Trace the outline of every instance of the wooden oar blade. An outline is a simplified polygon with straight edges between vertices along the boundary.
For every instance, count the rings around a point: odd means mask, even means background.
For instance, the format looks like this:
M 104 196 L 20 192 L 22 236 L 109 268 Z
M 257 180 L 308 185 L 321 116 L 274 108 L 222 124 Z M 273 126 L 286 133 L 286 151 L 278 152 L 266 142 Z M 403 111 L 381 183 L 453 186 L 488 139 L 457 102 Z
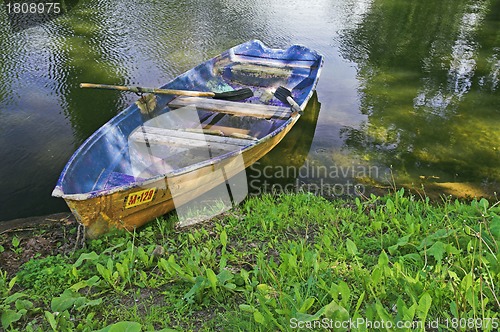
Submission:
M 237 90 L 224 92 L 220 93 L 216 93 L 213 97 L 215 99 L 220 99 L 232 101 L 236 101 L 246 99 L 251 97 L 254 95 L 253 92 L 250 88 L 245 88 Z

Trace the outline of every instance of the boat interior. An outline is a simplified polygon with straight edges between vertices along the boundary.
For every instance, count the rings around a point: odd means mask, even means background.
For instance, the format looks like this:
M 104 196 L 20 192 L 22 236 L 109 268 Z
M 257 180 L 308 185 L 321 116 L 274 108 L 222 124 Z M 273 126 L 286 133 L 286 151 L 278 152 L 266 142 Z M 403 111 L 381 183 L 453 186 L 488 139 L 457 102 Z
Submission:
M 291 108 L 274 97 L 274 92 L 278 86 L 284 86 L 291 90 L 293 98 L 300 104 L 309 96 L 314 87 L 316 74 L 321 64 L 321 59 L 316 57 L 298 60 L 282 59 L 283 55 L 272 57 L 260 57 L 250 53 L 237 54 L 230 50 L 194 68 L 168 84 L 163 88 L 222 92 L 249 87 L 253 92 L 253 97 L 240 101 L 232 101 L 197 97 L 154 95 L 143 96 L 121 116 L 119 115 L 102 128 L 88 147 L 88 155 L 75 162 L 67 172 L 86 173 L 87 179 L 85 184 L 68 184 L 65 193 L 95 192 L 105 190 L 154 177 L 222 156 L 226 153 L 241 149 L 254 144 L 286 123 L 292 115 Z

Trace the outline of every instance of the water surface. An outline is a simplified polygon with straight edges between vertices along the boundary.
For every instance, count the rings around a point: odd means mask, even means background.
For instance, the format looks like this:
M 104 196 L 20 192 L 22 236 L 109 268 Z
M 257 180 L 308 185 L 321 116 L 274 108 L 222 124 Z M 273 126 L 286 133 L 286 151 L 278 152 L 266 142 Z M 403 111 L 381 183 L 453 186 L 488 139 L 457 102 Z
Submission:
M 284 141 L 251 172 L 255 184 L 262 184 L 266 179 L 264 168 L 280 183 L 279 167 L 307 170 L 294 174 L 284 174 L 282 178 L 297 177 L 300 183 L 322 183 L 337 189 L 347 189 L 347 183 L 363 185 L 374 180 L 383 183 L 390 169 L 398 184 L 436 186 L 445 193 L 479 194 L 500 189 L 500 111 L 499 107 L 500 53 L 500 1 L 452 0 L 435 1 L 355 0 L 339 0 L 297 1 L 248 0 L 166 1 L 117 1 L 83 0 L 66 2 L 66 13 L 49 21 L 14 28 L 3 6 L 0 13 L 0 221 L 67 210 L 63 201 L 50 196 L 62 168 L 79 145 L 99 127 L 136 98 L 133 94 L 79 89 L 79 82 L 159 86 L 197 64 L 237 44 L 252 39 L 259 39 L 270 46 L 282 48 L 298 42 L 315 49 L 325 56 L 325 64 L 310 118 Z

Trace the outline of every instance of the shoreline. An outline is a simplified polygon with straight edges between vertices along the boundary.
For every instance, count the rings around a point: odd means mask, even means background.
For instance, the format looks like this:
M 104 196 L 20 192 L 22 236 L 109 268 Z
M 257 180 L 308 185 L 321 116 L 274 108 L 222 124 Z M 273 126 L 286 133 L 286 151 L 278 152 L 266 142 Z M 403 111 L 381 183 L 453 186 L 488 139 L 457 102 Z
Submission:
M 70 211 L 66 212 L 60 212 L 46 215 L 21 218 L 18 218 L 4 221 L 0 221 L 0 235 L 12 231 L 20 231 L 27 230 L 35 226 L 49 225 L 55 222 L 76 223 L 76 220 Z
M 404 188 L 413 194 L 429 197 L 433 201 L 438 202 L 444 196 L 450 196 L 453 198 L 466 201 L 476 198 L 485 198 L 489 200 L 496 200 L 498 193 L 494 188 L 494 184 L 490 184 L 481 186 L 476 183 L 470 182 L 423 182 L 419 184 L 424 187 L 417 188 L 415 184 L 410 185 L 400 184 L 397 188 Z M 77 223 L 76 219 L 70 211 L 65 212 L 59 212 L 46 215 L 26 217 L 0 221 L 0 235 L 10 231 L 21 230 L 34 226 L 49 225 L 54 222 Z M 371 194 L 383 197 L 395 189 L 388 185 L 375 185 L 365 184 L 366 191 L 362 194 L 367 197 Z M 360 195 L 343 195 L 339 196 L 325 195 L 319 195 L 327 200 L 346 199 L 346 196 L 351 198 L 360 197 Z M 258 194 L 249 194 L 246 199 L 253 197 L 258 197 L 264 194 L 275 194 L 272 192 L 265 192 Z M 295 190 L 290 192 L 283 192 L 283 194 L 295 194 Z M 315 190 L 309 192 L 315 193 Z

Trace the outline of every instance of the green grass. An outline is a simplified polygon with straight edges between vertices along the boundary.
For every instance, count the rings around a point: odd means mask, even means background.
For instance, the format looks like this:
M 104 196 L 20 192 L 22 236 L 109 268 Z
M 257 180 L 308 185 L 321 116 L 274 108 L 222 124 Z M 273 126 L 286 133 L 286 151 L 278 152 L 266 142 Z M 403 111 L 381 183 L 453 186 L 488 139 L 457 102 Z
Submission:
M 4 273 L 0 273 L 0 304 L 2 324 L 7 331 L 90 331 L 102 329 L 106 331 L 190 331 L 288 331 L 297 328 L 311 329 L 360 330 L 421 330 L 439 325 L 442 330 L 479 330 L 494 331 L 500 323 L 499 287 L 500 283 L 500 207 L 484 199 L 465 202 L 446 200 L 437 205 L 400 191 L 384 197 L 330 201 L 308 193 L 252 198 L 233 211 L 197 227 L 180 230 L 174 228 L 175 219 L 159 220 L 134 233 L 119 232 L 87 243 L 87 247 L 69 256 L 52 256 L 27 262 L 12 280 Z

